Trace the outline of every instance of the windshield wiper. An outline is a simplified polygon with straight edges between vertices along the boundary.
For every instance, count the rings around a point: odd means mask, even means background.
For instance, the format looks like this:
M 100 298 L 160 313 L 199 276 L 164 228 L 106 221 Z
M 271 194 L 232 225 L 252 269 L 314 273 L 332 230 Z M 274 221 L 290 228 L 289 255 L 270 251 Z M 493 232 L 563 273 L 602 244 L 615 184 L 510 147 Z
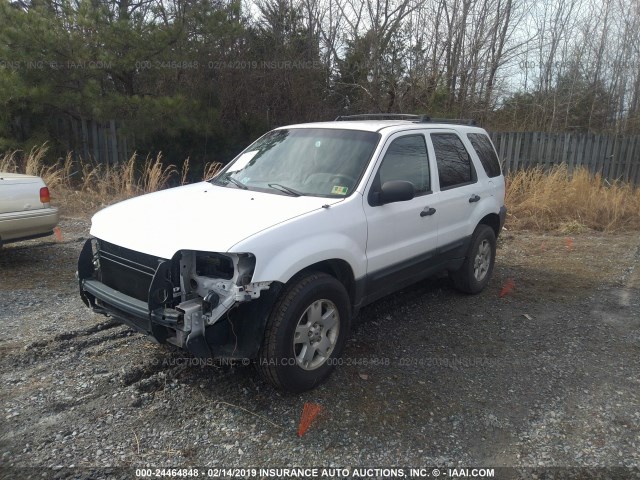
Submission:
M 224 179 L 231 182 L 238 187 L 244 190 L 248 190 L 248 187 L 244 184 L 238 180 L 230 176 L 228 176 Z
M 269 183 L 268 186 L 275 189 L 282 191 L 289 194 L 293 196 L 301 196 L 305 194 L 286 186 L 276 183 Z

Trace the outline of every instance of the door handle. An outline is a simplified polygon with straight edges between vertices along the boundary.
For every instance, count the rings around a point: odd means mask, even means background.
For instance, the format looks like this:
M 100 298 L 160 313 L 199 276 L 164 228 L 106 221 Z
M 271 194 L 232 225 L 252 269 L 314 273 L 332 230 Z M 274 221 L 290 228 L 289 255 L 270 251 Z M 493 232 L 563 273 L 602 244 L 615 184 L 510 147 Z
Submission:
M 475 194 L 469 198 L 469 203 L 479 202 L 477 201 L 479 201 L 481 197 L 479 195 Z
M 431 207 L 425 207 L 425 209 L 420 212 L 420 217 L 423 217 L 433 215 L 435 212 L 436 214 L 436 209 Z

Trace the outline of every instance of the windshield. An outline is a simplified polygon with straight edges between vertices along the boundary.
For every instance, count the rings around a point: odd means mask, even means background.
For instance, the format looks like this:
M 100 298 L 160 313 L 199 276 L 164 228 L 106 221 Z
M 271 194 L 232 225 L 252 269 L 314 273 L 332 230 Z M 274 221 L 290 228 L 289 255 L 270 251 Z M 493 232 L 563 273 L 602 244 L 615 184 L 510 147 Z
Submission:
M 352 193 L 356 187 L 371 157 L 380 137 L 379 133 L 350 130 L 311 128 L 276 130 L 264 135 L 231 162 L 212 182 L 216 184 L 236 188 L 263 190 L 275 193 L 294 196 L 305 195 L 335 197 L 345 197 Z

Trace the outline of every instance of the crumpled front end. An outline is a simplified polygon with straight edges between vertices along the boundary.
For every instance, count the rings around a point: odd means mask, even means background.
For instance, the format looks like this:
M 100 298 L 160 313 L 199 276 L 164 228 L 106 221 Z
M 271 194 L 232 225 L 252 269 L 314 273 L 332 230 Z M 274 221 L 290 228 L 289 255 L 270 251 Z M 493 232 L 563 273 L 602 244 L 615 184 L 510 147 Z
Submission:
M 84 244 L 78 263 L 78 276 L 81 296 L 85 304 L 97 312 L 110 316 L 152 337 L 160 343 L 170 343 L 187 350 L 199 357 L 251 358 L 256 356 L 268 314 L 280 287 L 276 282 L 251 283 L 256 258 L 248 253 L 235 254 L 181 250 L 168 260 L 128 249 L 93 237 Z

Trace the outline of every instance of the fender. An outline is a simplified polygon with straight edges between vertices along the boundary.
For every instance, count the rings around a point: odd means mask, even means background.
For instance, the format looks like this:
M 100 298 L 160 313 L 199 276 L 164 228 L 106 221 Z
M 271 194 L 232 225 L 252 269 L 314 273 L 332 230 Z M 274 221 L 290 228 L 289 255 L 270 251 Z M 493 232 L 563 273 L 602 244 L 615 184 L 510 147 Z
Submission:
M 362 197 L 358 193 L 343 202 L 314 211 L 296 219 L 258 233 L 236 244 L 230 249 L 228 253 L 249 252 L 256 256 L 256 264 L 252 278 L 252 282 L 273 281 L 287 283 L 294 275 L 308 266 L 321 261 L 331 259 L 342 259 L 350 265 L 356 279 L 366 275 L 367 262 L 366 255 L 367 229 L 366 219 L 362 209 Z
M 267 262 L 257 262 L 253 278 L 254 282 L 277 280 L 286 284 L 294 275 L 309 266 L 325 260 L 338 259 L 346 261 L 350 266 L 354 274 L 354 278 L 359 278 L 365 275 L 366 256 L 364 251 L 358 249 L 358 245 L 354 241 L 343 235 L 331 234 L 318 235 L 312 239 L 306 239 L 295 242 L 267 260 Z
M 484 217 L 490 214 L 495 214 L 499 216 L 501 208 L 504 205 L 499 204 L 498 199 L 494 196 L 486 196 L 480 200 L 480 201 L 469 220 L 467 230 L 467 235 L 471 236 L 477 226 Z

